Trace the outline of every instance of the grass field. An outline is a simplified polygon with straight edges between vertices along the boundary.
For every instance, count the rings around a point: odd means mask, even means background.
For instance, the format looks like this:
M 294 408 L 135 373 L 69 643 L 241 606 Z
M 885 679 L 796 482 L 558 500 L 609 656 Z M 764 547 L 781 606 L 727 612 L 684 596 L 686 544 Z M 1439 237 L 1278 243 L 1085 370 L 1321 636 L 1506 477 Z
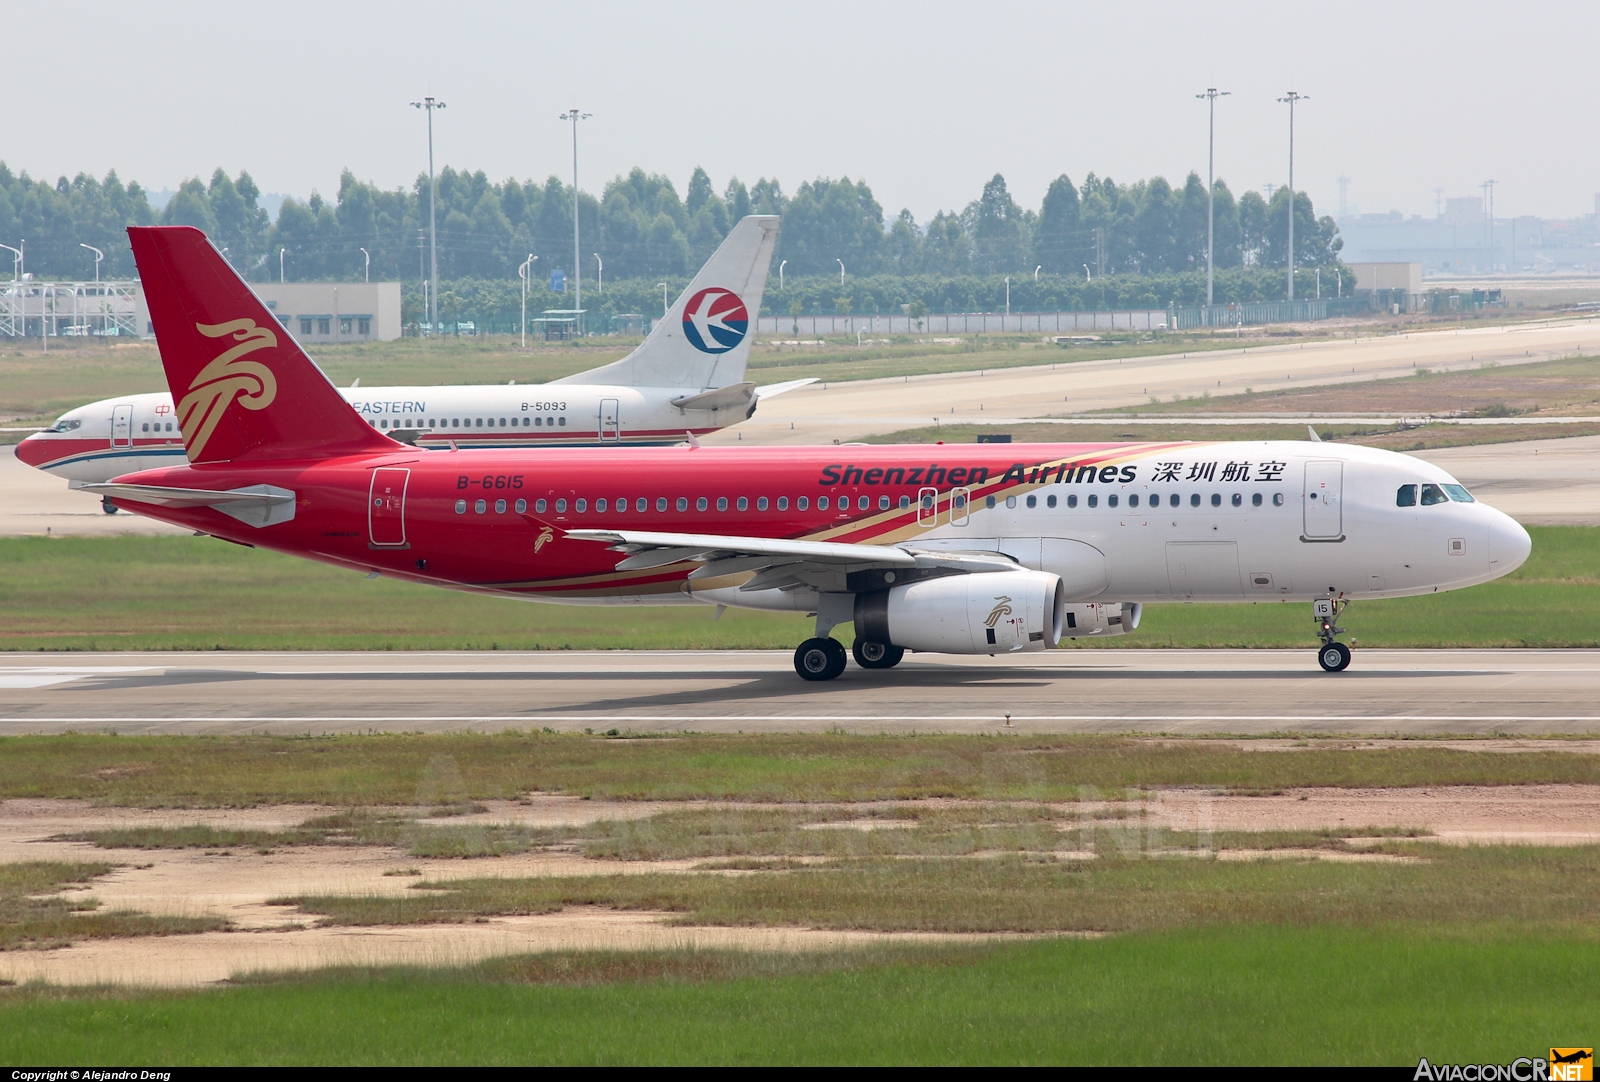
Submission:
M 1501 756 L 1474 751 L 1470 740 L 1452 748 L 1433 745 L 1362 748 L 1334 739 L 1313 739 L 1291 753 L 1259 752 L 1224 741 L 1095 736 L 1009 737 L 990 736 L 702 735 L 622 739 L 588 735 L 509 731 L 491 734 L 378 734 L 311 738 L 71 735 L 6 737 L 0 745 L 0 799 L 75 798 L 113 806 L 172 807 L 238 807 L 282 803 L 315 803 L 361 807 L 419 804 L 444 806 L 483 799 L 515 799 L 529 792 L 569 793 L 587 798 L 800 803 L 921 799 L 1077 801 L 1092 793 L 1173 786 L 1265 793 L 1311 786 L 1384 788 L 1436 785 L 1600 784 L 1600 756 L 1562 751 L 1562 740 L 1551 739 L 1548 749 Z
M 792 648 L 809 634 L 805 617 L 730 610 L 715 624 L 711 607 L 615 609 L 553 606 L 466 595 L 357 574 L 266 551 L 245 549 L 206 538 L 0 538 L 0 650 L 365 649 L 392 650 L 449 649 Z M 1527 565 L 1503 579 L 1459 592 L 1356 604 L 1345 619 L 1357 642 L 1368 647 L 1587 647 L 1600 645 L 1600 531 L 1586 527 L 1533 527 L 1534 549 Z M 1313 644 L 1307 607 L 1299 603 L 1148 606 L 1138 632 L 1109 640 L 1067 640 L 1064 648 L 1219 647 L 1305 647 Z
M 1586 1041 L 1600 1012 L 1600 985 L 1590 978 L 1600 953 L 1591 928 L 1559 926 L 1534 930 L 1302 927 L 1204 928 L 1085 941 L 1051 940 L 963 952 L 835 965 L 834 971 L 780 973 L 810 967 L 688 957 L 680 967 L 604 957 L 571 966 L 511 960 L 462 972 L 331 973 L 300 980 L 181 994 L 88 994 L 22 990 L 0 994 L 0 1058 L 19 1064 L 92 1064 L 970 1063 L 1415 1065 L 1421 1055 L 1433 1062 L 1500 1062 L 1545 1054 L 1551 1043 Z M 648 975 L 593 982 L 582 974 L 632 968 Z M 722 977 L 717 969 L 779 969 L 779 975 Z

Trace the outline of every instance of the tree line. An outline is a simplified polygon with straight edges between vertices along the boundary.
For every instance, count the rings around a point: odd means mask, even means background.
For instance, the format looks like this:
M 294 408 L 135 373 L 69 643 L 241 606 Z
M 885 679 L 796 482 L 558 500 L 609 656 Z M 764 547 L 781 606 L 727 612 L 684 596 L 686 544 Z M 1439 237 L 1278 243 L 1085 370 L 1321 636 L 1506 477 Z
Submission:
M 583 280 L 595 281 L 599 254 L 608 282 L 671 280 L 692 274 L 743 214 L 770 213 L 784 217 L 776 260 L 787 261 L 785 276 L 836 280 L 842 261 L 847 281 L 885 275 L 920 283 L 899 289 L 922 297 L 933 288 L 920 280 L 945 279 L 944 294 L 984 295 L 988 278 L 1049 278 L 1058 297 L 1079 296 L 1067 282 L 1126 276 L 1179 279 L 1205 268 L 1207 191 L 1194 172 L 1177 188 L 1161 177 L 1122 183 L 1090 173 L 1079 184 L 1062 175 L 1046 188 L 1038 212 L 1020 207 L 998 173 L 964 209 L 940 211 L 924 226 L 906 209 L 889 222 L 866 182 L 818 177 L 787 194 L 778 180 L 763 178 L 748 186 L 734 177 L 719 192 L 704 169 L 695 169 L 681 198 L 671 179 L 636 168 L 607 182 L 599 196 L 576 192 L 583 243 Z M 91 244 L 105 251 L 104 276 L 130 277 L 134 270 L 123 228 L 136 224 L 189 224 L 205 230 L 236 268 L 253 280 L 275 280 L 281 272 L 289 280 L 358 280 L 369 271 L 374 279 L 419 281 L 426 265 L 429 183 L 424 174 L 408 187 L 384 190 L 345 171 L 333 198 L 285 199 L 275 222 L 260 205 L 260 189 L 247 172 L 189 179 L 157 214 L 140 184 L 82 174 L 48 183 L 0 165 L 0 242 L 25 248 L 27 270 L 49 277 L 84 278 L 93 273 L 93 255 L 79 245 Z M 573 189 L 559 179 L 492 182 L 483 173 L 444 168 L 436 178 L 439 274 L 453 283 L 500 281 L 517 286 L 516 268 L 532 253 L 541 282 L 558 268 L 571 275 Z M 1284 267 L 1290 193 L 1279 187 L 1268 201 L 1252 189 L 1237 197 L 1219 178 L 1214 189 L 1216 267 L 1245 271 Z M 1311 268 L 1335 266 L 1342 243 L 1332 218 L 1317 216 L 1308 195 L 1294 197 L 1296 264 Z M 1175 297 L 1190 287 L 1118 286 L 1106 290 Z M 894 290 L 864 286 L 881 305 Z

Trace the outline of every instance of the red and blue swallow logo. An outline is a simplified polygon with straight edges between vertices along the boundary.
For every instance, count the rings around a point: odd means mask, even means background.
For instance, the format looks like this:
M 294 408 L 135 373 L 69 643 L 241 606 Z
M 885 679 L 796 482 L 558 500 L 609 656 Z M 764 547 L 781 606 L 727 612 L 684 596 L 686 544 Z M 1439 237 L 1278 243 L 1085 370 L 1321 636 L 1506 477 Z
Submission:
M 685 306 L 683 316 L 684 337 L 696 348 L 709 354 L 720 354 L 730 351 L 742 342 L 748 333 L 749 319 L 746 307 L 738 295 L 726 289 L 711 287 L 702 290 L 693 295 Z

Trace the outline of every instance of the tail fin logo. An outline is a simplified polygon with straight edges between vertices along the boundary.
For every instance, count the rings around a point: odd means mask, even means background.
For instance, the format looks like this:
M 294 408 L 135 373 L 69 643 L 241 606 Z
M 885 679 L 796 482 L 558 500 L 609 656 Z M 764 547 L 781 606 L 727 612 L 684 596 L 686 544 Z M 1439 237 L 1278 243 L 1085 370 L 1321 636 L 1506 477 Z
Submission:
M 195 324 L 196 330 L 206 337 L 231 339 L 234 344 L 206 365 L 193 380 L 187 393 L 177 405 L 180 427 L 187 439 L 186 450 L 191 462 L 199 458 L 227 409 L 236 399 L 245 409 L 264 410 L 275 400 L 277 389 L 276 377 L 264 363 L 242 359 L 248 354 L 261 349 L 276 347 L 278 339 L 272 330 L 258 326 L 253 319 L 242 318 L 215 325 Z
M 737 347 L 747 335 L 749 323 L 748 309 L 738 295 L 728 290 L 714 287 L 700 290 L 690 298 L 683 311 L 683 326 L 685 337 L 696 349 L 709 354 L 725 353 Z

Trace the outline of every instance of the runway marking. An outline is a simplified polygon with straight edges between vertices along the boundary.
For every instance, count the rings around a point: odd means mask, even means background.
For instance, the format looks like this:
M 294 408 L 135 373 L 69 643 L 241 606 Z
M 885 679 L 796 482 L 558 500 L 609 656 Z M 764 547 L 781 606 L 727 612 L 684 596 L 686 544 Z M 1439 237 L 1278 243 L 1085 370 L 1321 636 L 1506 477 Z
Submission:
M 258 715 L 220 716 L 69 717 L 47 716 L 0 719 L 0 724 L 18 725 L 39 723 L 130 724 L 155 722 L 264 723 L 297 723 L 512 722 L 523 723 L 574 722 L 595 723 L 739 721 L 758 722 L 790 721 L 799 722 L 925 722 L 978 721 L 1002 723 L 1004 714 L 901 715 L 897 714 L 866 715 L 708 714 L 689 715 L 607 715 L 585 714 L 477 715 L 446 716 L 381 714 L 338 716 L 280 716 Z M 1326 715 L 1011 715 L 1011 722 L 1074 722 L 1099 721 L 1150 722 L 1371 722 L 1375 721 L 1470 722 L 1587 722 L 1600 726 L 1600 715 L 1435 715 L 1413 714 Z

